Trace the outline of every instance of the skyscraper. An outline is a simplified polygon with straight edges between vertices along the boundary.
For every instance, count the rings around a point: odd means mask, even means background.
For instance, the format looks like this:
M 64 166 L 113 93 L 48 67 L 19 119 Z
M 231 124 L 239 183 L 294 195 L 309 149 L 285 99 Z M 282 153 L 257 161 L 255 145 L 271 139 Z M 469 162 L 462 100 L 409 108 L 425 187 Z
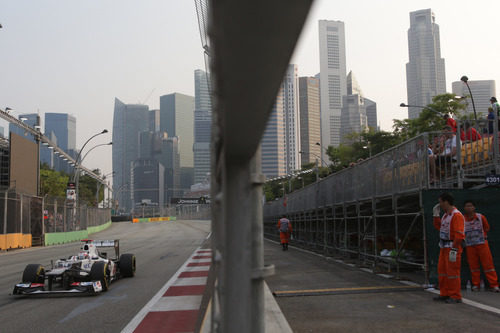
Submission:
M 468 83 L 471 90 L 475 105 L 478 116 L 481 112 L 484 115 L 488 114 L 488 109 L 491 105 L 489 101 L 491 97 L 496 96 L 496 84 L 495 80 L 469 80 Z M 452 83 L 452 90 L 453 94 L 460 96 L 467 96 L 467 113 L 473 114 L 473 107 L 469 92 L 467 87 L 463 81 L 457 81 Z
M 300 157 L 300 121 L 299 98 L 299 90 L 298 73 L 297 65 L 293 64 L 290 64 L 287 69 L 283 82 L 283 102 L 285 133 L 285 149 L 286 171 L 288 173 L 292 173 L 296 170 L 300 169 L 301 162 Z
M 132 182 L 133 163 L 139 156 L 139 134 L 148 130 L 149 124 L 148 106 L 137 104 L 126 104 L 115 97 L 115 102 L 113 122 L 113 135 L 112 158 L 114 175 L 113 176 L 113 183 L 115 199 L 117 199 L 119 204 L 119 209 L 128 212 L 133 208 L 131 188 Z
M 210 148 L 212 109 L 210 86 L 210 76 L 205 72 L 201 70 L 195 70 L 194 74 L 195 92 L 194 134 L 194 143 L 193 147 L 194 159 L 194 183 L 202 183 L 206 178 L 208 173 L 210 173 Z
M 283 99 L 283 88 L 280 88 L 275 104 L 269 117 L 265 131 L 261 141 L 261 154 L 262 172 L 268 179 L 286 174 L 285 143 L 286 143 L 283 112 L 284 112 Z
M 336 147 L 340 144 L 341 134 L 341 122 L 342 96 L 346 95 L 347 91 L 346 84 L 346 59 L 345 32 L 344 23 L 340 21 L 319 20 L 319 43 L 320 65 L 320 85 L 321 107 L 321 138 L 322 152 L 323 160 L 327 157 L 325 153 L 326 148 L 331 145 Z
M 316 159 L 320 160 L 321 148 L 317 143 L 321 142 L 321 125 L 320 108 L 319 79 L 314 77 L 299 77 L 299 92 L 300 114 L 300 130 L 301 152 L 301 163 L 302 165 L 314 162 Z
M 371 129 L 369 130 L 378 131 L 377 105 L 375 101 L 371 100 L 372 99 L 365 98 L 364 101 L 366 113 L 367 121 L 367 126 Z
M 178 93 L 173 93 L 160 97 L 160 122 L 159 131 L 168 133 L 168 137 L 178 137 L 179 143 L 180 162 L 182 167 L 193 167 L 193 155 L 194 133 L 193 125 L 194 119 L 194 97 Z
M 423 107 L 431 103 L 433 97 L 446 92 L 445 65 L 445 60 L 441 58 L 439 26 L 435 22 L 435 16 L 431 9 L 426 9 L 410 12 L 410 27 L 408 31 L 409 61 L 406 65 L 407 83 L 407 90 L 408 104 L 421 107 L 410 107 L 408 110 L 410 120 L 418 117 Z
M 367 127 L 367 119 L 363 93 L 351 70 L 346 79 L 347 91 L 347 95 L 342 97 L 341 127 L 341 142 L 346 143 L 352 142 L 352 140 L 346 137 L 350 134 L 363 132 Z
M 74 158 L 77 158 L 76 139 L 76 118 L 73 116 L 66 113 L 45 113 L 45 132 L 47 136 L 51 135 L 56 138 L 58 147 Z M 69 164 L 61 158 L 57 156 L 53 156 L 53 163 L 54 169 L 68 173 L 72 173 L 73 169 L 70 164 Z M 42 154 L 42 156 L 46 156 L 46 154 Z
M 35 126 L 39 126 L 40 122 L 39 115 L 35 113 L 30 113 L 32 114 L 23 114 L 19 115 L 18 119 L 25 123 L 27 125 L 34 128 Z M 33 136 L 19 127 L 13 123 L 9 123 L 9 132 L 11 132 L 26 138 L 32 141 L 34 141 L 34 140 Z

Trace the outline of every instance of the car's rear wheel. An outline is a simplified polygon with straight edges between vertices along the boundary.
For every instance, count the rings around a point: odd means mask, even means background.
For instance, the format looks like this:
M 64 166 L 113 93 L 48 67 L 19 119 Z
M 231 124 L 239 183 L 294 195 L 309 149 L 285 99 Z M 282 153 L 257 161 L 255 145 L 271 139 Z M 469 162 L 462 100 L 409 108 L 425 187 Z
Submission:
M 120 256 L 119 264 L 120 274 L 124 277 L 132 277 L 135 275 L 136 267 L 136 259 L 135 255 L 131 254 L 124 254 Z
M 93 281 L 100 281 L 102 286 L 103 291 L 107 290 L 109 286 L 109 276 L 108 263 L 100 261 L 98 261 L 93 264 L 91 268 L 90 275 L 90 279 Z
M 38 264 L 28 264 L 24 270 L 22 278 L 22 282 L 24 283 L 28 282 L 29 283 L 44 283 L 45 277 L 45 271 L 42 265 Z

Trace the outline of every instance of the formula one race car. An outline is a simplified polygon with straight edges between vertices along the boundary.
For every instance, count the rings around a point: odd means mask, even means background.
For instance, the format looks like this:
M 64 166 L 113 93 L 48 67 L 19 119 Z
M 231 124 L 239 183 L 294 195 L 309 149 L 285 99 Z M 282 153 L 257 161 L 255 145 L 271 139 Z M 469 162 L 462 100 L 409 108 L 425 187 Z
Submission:
M 47 270 L 40 264 L 28 264 L 23 272 L 22 283 L 15 285 L 13 295 L 66 294 L 84 293 L 95 294 L 107 290 L 111 282 L 116 280 L 121 277 L 134 277 L 136 268 L 136 257 L 132 254 L 127 254 L 119 255 L 119 240 L 95 240 L 83 239 L 83 244 L 79 253 L 66 259 L 60 259 L 53 263 L 51 269 Z M 100 252 L 101 248 L 114 248 L 115 252 L 115 258 L 109 260 L 106 252 Z M 54 287 L 58 287 L 56 291 Z

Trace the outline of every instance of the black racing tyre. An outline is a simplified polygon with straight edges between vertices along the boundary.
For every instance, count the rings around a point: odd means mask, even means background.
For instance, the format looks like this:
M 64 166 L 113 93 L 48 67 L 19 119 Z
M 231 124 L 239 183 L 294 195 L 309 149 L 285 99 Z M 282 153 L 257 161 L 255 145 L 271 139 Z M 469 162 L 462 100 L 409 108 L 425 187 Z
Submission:
M 92 265 L 90 273 L 90 277 L 91 281 L 100 281 L 104 292 L 105 291 L 107 290 L 109 286 L 109 279 L 108 262 L 99 261 L 97 262 L 96 262 Z
M 126 277 L 132 277 L 135 275 L 136 267 L 136 259 L 135 255 L 131 254 L 124 254 L 120 256 L 119 263 L 119 267 L 121 276 Z
M 28 264 L 24 270 L 22 278 L 22 282 L 24 283 L 28 282 L 29 283 L 44 283 L 45 277 L 45 271 L 42 265 L 38 264 Z

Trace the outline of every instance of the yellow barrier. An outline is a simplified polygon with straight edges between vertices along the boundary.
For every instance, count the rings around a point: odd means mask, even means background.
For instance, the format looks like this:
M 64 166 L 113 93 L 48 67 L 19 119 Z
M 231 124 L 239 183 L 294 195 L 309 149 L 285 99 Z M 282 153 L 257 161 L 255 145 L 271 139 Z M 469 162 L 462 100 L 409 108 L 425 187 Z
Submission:
M 461 161 L 462 165 L 467 164 L 474 162 L 484 161 L 489 159 L 489 152 L 493 145 L 493 137 L 487 137 L 487 138 L 464 144 L 461 151 Z M 464 159 L 467 158 L 467 161 Z
M 165 221 L 169 221 L 174 220 L 170 217 L 157 217 L 153 218 L 133 218 L 132 222 L 134 223 L 145 222 L 156 222 Z
M 32 243 L 32 238 L 31 234 L 27 234 L 15 233 L 16 234 L 12 234 L 0 235 L 0 249 L 3 250 L 17 248 L 24 248 L 31 247 Z

